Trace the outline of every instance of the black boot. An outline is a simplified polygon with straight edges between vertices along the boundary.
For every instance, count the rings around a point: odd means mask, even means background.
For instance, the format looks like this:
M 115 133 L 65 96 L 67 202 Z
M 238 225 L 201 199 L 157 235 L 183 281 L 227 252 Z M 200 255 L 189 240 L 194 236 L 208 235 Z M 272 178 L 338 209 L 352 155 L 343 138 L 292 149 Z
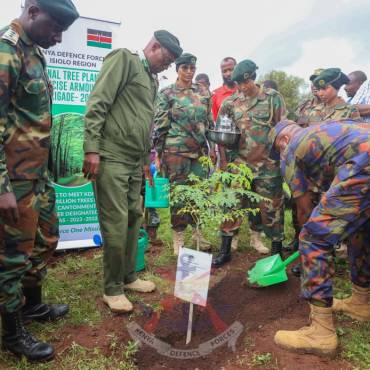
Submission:
M 13 313 L 7 313 L 1 314 L 2 324 L 2 348 L 9 351 L 19 357 L 25 356 L 28 361 L 35 362 L 39 362 L 51 360 L 54 356 L 54 348 L 47 343 L 41 342 L 26 330 L 23 325 L 21 312 L 20 310 Z
M 301 263 L 296 264 L 291 270 L 294 276 L 299 277 L 301 276 Z M 293 247 L 293 251 L 297 251 L 299 248 L 299 239 L 294 239 L 295 243 Z
M 291 270 L 294 276 L 299 277 L 301 276 L 301 265 L 299 262 L 298 264 L 294 266 Z
M 49 305 L 42 302 L 42 290 L 41 286 L 37 286 L 33 287 L 24 287 L 23 292 L 26 301 L 25 305 L 22 310 L 23 318 L 24 322 L 30 322 L 31 320 L 46 321 L 46 320 L 53 321 L 66 315 L 69 310 L 69 306 L 66 304 L 55 304 Z
M 271 255 L 280 254 L 281 257 L 282 255 L 282 242 L 272 241 L 271 248 Z
M 298 250 L 299 245 L 299 241 L 296 237 L 292 242 L 285 246 L 283 246 L 283 250 L 287 252 L 295 251 Z
M 219 254 L 212 262 L 212 266 L 215 267 L 220 267 L 231 260 L 231 250 L 232 236 L 222 236 L 222 241 Z

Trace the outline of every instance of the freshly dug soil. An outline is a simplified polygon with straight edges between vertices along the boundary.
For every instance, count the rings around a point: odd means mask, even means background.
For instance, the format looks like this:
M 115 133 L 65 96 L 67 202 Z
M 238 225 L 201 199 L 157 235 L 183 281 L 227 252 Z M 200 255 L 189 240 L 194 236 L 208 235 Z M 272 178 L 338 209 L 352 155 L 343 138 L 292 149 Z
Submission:
M 189 303 L 176 299 L 172 295 L 166 296 L 159 292 L 141 295 L 145 303 L 135 304 L 133 317 L 111 314 L 100 300 L 96 308 L 103 312 L 104 320 L 98 327 L 81 326 L 77 327 L 66 325 L 56 333 L 54 345 L 60 358 L 74 342 L 91 349 L 98 348 L 107 356 L 119 356 L 112 346 L 112 338 L 123 345 L 132 339 L 126 326 L 134 322 L 147 332 L 153 334 L 155 338 L 172 346 L 175 350 L 196 349 L 203 343 L 212 340 L 234 323 L 239 322 L 243 325 L 243 329 L 236 342 L 235 351 L 226 343 L 214 350 L 206 356 L 194 359 L 177 359 L 164 356 L 148 345 L 142 344 L 135 356 L 138 368 L 144 370 L 174 369 L 179 370 L 191 369 L 206 370 L 223 369 L 227 370 L 244 369 L 324 370 L 353 369 L 350 364 L 338 357 L 332 360 L 311 355 L 301 355 L 288 352 L 277 347 L 273 341 L 274 333 L 280 329 L 297 329 L 307 324 L 308 316 L 308 304 L 299 298 L 300 280 L 290 275 L 287 283 L 265 288 L 255 289 L 247 285 L 245 273 L 259 257 L 254 254 L 234 252 L 232 262 L 223 268 L 212 271 L 211 286 L 208 297 L 207 307 L 194 306 L 193 337 L 189 345 L 185 345 Z M 175 275 L 175 265 L 159 268 L 155 271 L 165 280 L 173 284 Z M 153 311 L 152 304 L 162 304 L 163 310 L 159 313 Z M 150 259 L 155 258 L 155 248 L 151 248 Z M 86 256 L 94 255 L 95 251 L 89 251 Z M 264 362 L 264 357 L 267 353 L 269 358 Z
M 245 283 L 245 272 L 230 270 L 222 281 L 210 290 L 207 308 L 195 307 L 192 342 L 187 346 L 185 345 L 186 331 L 189 303 L 180 303 L 171 309 L 162 313 L 159 321 L 154 331 L 156 337 L 178 349 L 193 349 L 203 342 L 207 342 L 236 321 L 241 322 L 244 326 L 244 330 L 237 341 L 235 353 L 225 344 L 203 358 L 180 360 L 161 356 L 154 349 L 144 345 L 137 355 L 139 369 L 201 369 L 244 369 L 253 367 L 253 353 L 271 353 L 274 359 L 260 368 L 269 368 L 273 363 L 282 369 L 347 369 L 352 367 L 340 360 L 329 361 L 315 356 L 293 354 L 279 349 L 273 342 L 273 337 L 277 329 L 293 329 L 301 327 L 307 323 L 308 313 L 308 307 L 307 303 L 299 299 L 299 280 L 292 276 L 287 283 L 262 289 L 249 288 Z M 218 319 L 211 318 L 212 312 L 217 313 Z

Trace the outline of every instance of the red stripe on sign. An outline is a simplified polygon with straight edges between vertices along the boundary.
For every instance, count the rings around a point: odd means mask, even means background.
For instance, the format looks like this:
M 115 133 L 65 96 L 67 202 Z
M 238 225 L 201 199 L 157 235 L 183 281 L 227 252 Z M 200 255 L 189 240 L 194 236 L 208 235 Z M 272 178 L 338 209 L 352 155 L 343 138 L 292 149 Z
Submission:
M 88 34 L 87 36 L 87 40 L 90 41 L 94 41 L 99 42 L 100 40 L 99 36 L 98 35 L 94 35 Z
M 112 38 L 110 37 L 100 36 L 100 42 L 111 43 L 112 43 Z

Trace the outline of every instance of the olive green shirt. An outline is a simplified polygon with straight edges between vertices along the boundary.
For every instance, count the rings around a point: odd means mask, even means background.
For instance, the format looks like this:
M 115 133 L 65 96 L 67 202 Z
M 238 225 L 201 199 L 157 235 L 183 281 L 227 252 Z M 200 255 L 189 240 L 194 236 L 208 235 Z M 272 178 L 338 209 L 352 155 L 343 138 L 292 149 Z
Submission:
M 156 75 L 151 75 L 146 59 L 126 49 L 118 49 L 111 52 L 105 59 L 97 81 L 90 96 L 85 117 L 85 132 L 84 153 L 92 152 L 100 154 L 101 158 L 124 163 L 131 163 L 135 162 L 143 164 L 148 163 L 150 148 L 150 135 L 154 112 L 154 102 L 156 97 L 158 86 Z

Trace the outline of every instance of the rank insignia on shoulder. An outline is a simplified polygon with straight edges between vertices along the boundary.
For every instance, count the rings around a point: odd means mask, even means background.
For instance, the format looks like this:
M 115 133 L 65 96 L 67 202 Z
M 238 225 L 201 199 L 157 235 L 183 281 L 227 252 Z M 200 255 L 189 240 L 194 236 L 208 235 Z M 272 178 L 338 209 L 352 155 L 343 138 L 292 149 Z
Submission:
M 9 28 L 2 36 L 1 38 L 8 41 L 14 45 L 16 45 L 18 41 L 19 37 L 19 34 L 11 28 Z

